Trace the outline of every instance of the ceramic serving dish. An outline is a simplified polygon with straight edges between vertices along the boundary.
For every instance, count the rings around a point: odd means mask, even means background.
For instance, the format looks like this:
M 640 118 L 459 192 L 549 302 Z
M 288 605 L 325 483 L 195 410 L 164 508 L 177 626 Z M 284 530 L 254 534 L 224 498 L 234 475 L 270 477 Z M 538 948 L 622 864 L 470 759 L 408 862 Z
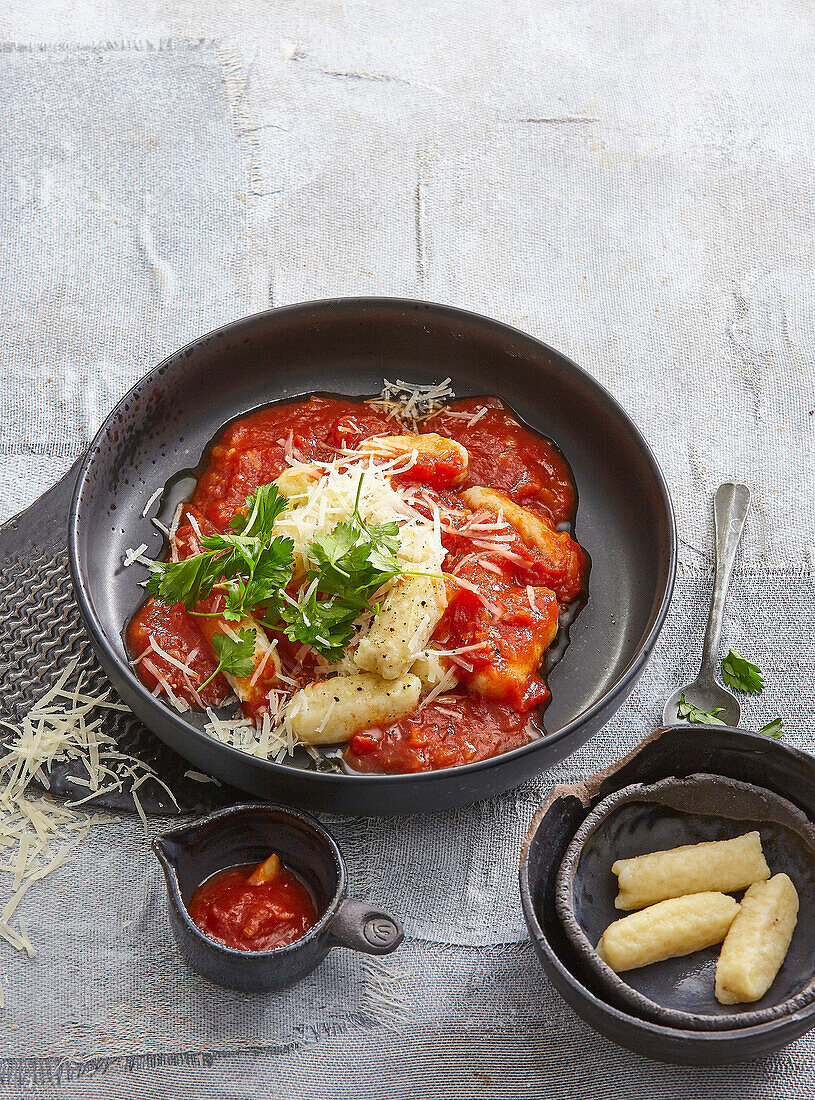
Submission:
M 673 585 L 676 549 L 674 518 L 667 488 L 653 454 L 633 423 L 607 391 L 566 357 L 523 333 L 474 314 L 421 302 L 384 299 L 344 299 L 287 307 L 243 319 L 193 342 L 161 363 L 124 397 L 105 420 L 79 470 L 68 527 L 71 572 L 80 611 L 102 666 L 122 698 L 151 730 L 202 771 L 260 797 L 276 796 L 310 808 L 369 815 L 424 811 L 469 802 L 503 790 L 567 757 L 606 722 L 634 687 L 662 627 Z M 457 398 L 487 393 L 500 395 L 528 425 L 555 440 L 571 465 L 579 497 L 575 534 L 593 560 L 588 601 L 571 628 L 569 648 L 550 674 L 552 700 L 542 718 L 548 735 L 512 752 L 480 762 L 414 775 L 349 774 L 317 766 L 305 753 L 281 763 L 258 759 L 208 737 L 202 730 L 207 717 L 194 713 L 178 714 L 148 693 L 127 662 L 121 631 L 143 598 L 144 567 L 122 568 L 125 551 L 144 542 L 158 554 L 154 528 L 141 512 L 156 488 L 172 481 L 180 470 L 196 468 L 225 423 L 273 401 L 301 399 L 315 392 L 360 396 L 377 395 L 385 377 L 417 383 L 437 382 L 450 375 Z
M 533 819 L 521 852 L 520 881 L 522 905 L 534 947 L 544 971 L 572 1009 L 598 1031 L 623 1047 L 657 1060 L 690 1065 L 720 1065 L 761 1057 L 787 1044 L 815 1026 L 815 1001 L 763 1022 L 716 1029 L 681 1027 L 647 1018 L 628 1005 L 615 1004 L 597 972 L 572 945 L 555 906 L 557 875 L 570 844 L 588 815 L 608 796 L 633 784 L 653 785 L 671 777 L 685 777 L 698 773 L 726 777 L 779 794 L 811 820 L 815 817 L 815 757 L 770 739 L 727 727 L 687 726 L 655 731 L 633 752 L 608 769 L 577 785 L 556 787 Z M 800 975 L 802 986 L 811 980 L 815 962 L 810 956 L 808 971 Z M 799 915 L 799 924 L 813 919 L 812 913 Z
M 815 828 L 803 812 L 769 789 L 718 775 L 695 774 L 681 779 L 670 778 L 648 785 L 634 784 L 604 798 L 582 824 L 566 851 L 556 882 L 555 908 L 572 945 L 585 964 L 593 969 L 611 1000 L 655 1021 L 686 1028 L 727 1029 L 765 1022 L 795 1012 L 815 1000 L 815 920 Z M 608 925 L 626 915 L 614 906 L 618 883 L 610 868 L 615 860 L 687 844 L 728 839 L 754 829 L 760 831 L 764 853 L 773 875 L 781 870 L 790 876 L 799 894 L 800 916 L 787 957 L 771 988 L 760 1001 L 735 1007 L 721 1005 L 713 994 L 719 946 L 617 975 L 599 956 L 594 948 Z
M 270 991 L 290 986 L 314 970 L 334 947 L 342 946 L 373 955 L 384 955 L 396 949 L 404 938 L 401 924 L 394 916 L 369 903 L 348 898 L 345 863 L 335 840 L 317 821 L 301 811 L 266 803 L 249 804 L 226 808 L 155 838 L 153 848 L 165 874 L 172 932 L 183 958 L 191 967 L 216 984 L 241 991 Z M 217 871 L 264 860 L 274 850 L 286 866 L 295 872 L 308 889 L 321 919 L 305 934 L 291 944 L 268 951 L 242 951 L 224 946 L 201 931 L 191 918 L 186 907 L 194 890 Z

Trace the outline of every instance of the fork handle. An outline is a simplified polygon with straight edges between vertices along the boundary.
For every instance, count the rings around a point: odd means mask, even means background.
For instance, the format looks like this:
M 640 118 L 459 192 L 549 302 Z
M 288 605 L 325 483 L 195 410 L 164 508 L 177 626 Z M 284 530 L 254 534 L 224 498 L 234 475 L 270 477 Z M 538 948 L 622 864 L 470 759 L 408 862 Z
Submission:
M 714 498 L 715 546 L 715 571 L 711 605 L 705 634 L 700 675 L 715 681 L 726 599 L 731 579 L 737 550 L 742 534 L 750 503 L 750 491 L 745 485 L 728 482 L 719 486 Z

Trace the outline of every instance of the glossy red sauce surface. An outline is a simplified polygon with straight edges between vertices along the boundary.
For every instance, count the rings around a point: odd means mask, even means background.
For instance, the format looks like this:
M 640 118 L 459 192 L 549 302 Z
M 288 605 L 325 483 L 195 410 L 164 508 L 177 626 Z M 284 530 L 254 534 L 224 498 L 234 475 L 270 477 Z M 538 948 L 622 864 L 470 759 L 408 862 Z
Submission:
M 554 594 L 549 588 L 537 588 L 530 585 L 519 586 L 504 572 L 498 576 L 476 561 L 463 564 L 455 575 L 470 581 L 490 603 L 490 608 L 470 590 L 449 582 L 450 601 L 433 637 L 446 648 L 469 647 L 458 670 L 459 678 L 466 683 L 476 683 L 481 695 L 506 704 L 523 713 L 548 701 L 549 691 L 538 672 L 545 650 L 554 638 L 558 624 L 558 605 Z
M 283 865 L 272 881 L 254 885 L 246 882 L 255 869 L 255 864 L 219 871 L 196 889 L 187 907 L 192 920 L 207 935 L 230 948 L 249 951 L 267 951 L 293 942 L 305 934 L 319 919 L 309 891 L 293 872 Z
M 528 715 L 519 713 L 508 706 L 492 703 L 464 693 L 449 693 L 419 712 L 407 716 L 384 731 L 376 730 L 353 735 L 344 756 L 350 767 L 363 772 L 412 773 L 434 770 L 488 758 L 525 744 L 536 735 L 528 729 Z
M 430 515 L 434 501 L 444 505 L 447 520 L 442 536 L 447 555 L 443 568 L 448 577 L 449 606 L 433 637 L 442 648 L 469 647 L 456 661 L 459 687 L 385 730 L 359 731 L 350 740 L 344 755 L 348 766 L 361 771 L 404 772 L 424 771 L 483 759 L 522 745 L 530 739 L 529 710 L 548 701 L 549 692 L 538 670 L 557 629 L 558 609 L 581 595 L 588 559 L 569 534 L 555 528 L 574 519 L 575 494 L 569 468 L 556 446 L 523 427 L 499 398 L 474 398 L 451 403 L 448 410 L 424 422 L 418 430 L 452 438 L 468 449 L 470 464 L 465 483 L 450 490 L 450 470 L 429 463 L 417 465 L 399 480 L 415 491 L 414 507 Z M 353 448 L 369 436 L 402 434 L 407 430 L 380 411 L 347 400 L 316 397 L 307 402 L 262 409 L 228 426 L 213 448 L 179 528 L 177 545 L 180 558 L 199 552 L 197 535 L 187 516 L 191 514 L 203 534 L 227 530 L 230 519 L 257 487 L 275 480 L 286 467 L 292 450 L 303 461 L 336 459 L 339 448 Z M 158 682 L 150 667 L 157 669 L 178 696 L 194 706 L 218 704 L 230 693 L 229 684 L 219 675 L 196 697 L 183 673 L 149 649 L 150 635 L 172 657 L 191 666 L 201 684 L 216 666 L 209 642 L 217 620 L 195 618 L 178 605 L 173 609 L 149 599 L 128 625 L 127 642 L 132 658 L 147 657 L 136 665 L 139 677 L 153 691 Z M 502 535 L 503 554 L 492 555 L 467 530 L 473 515 L 459 492 L 475 484 L 498 489 L 542 520 L 551 534 L 543 550 L 514 532 Z M 313 659 L 282 636 L 268 632 L 276 639 L 285 674 L 301 685 L 315 677 Z M 245 714 L 262 716 L 268 684 L 260 680 Z M 455 580 L 455 576 L 479 588 L 482 600 Z M 456 413 L 480 414 L 475 424 Z M 214 595 L 203 610 L 218 610 Z
M 452 417 L 443 412 L 422 424 L 423 430 L 453 438 L 465 446 L 470 455 L 469 474 L 465 486 L 488 485 L 506 492 L 519 504 L 549 516 L 555 524 L 572 521 L 575 502 L 575 491 L 568 465 L 559 450 L 554 444 L 524 428 L 507 406 L 497 397 L 475 397 L 454 402 L 448 407 L 454 412 L 477 413 L 484 406 L 488 411 L 471 425 L 465 420 Z
M 180 604 L 170 608 L 150 598 L 130 622 L 127 631 L 127 642 L 130 653 L 137 658 L 144 654 L 136 667 L 139 677 L 148 689 L 153 691 L 160 683 L 157 673 L 169 683 L 175 694 L 191 703 L 195 703 L 190 687 L 202 684 L 211 676 L 217 666 L 217 660 L 201 629 L 201 621 L 188 614 Z M 199 696 L 204 705 L 215 706 L 228 696 L 230 689 L 223 677 L 219 674 L 199 692 Z M 160 649 L 191 669 L 193 675 L 186 678 L 180 669 L 152 649 L 151 636 L 158 644 Z
M 305 461 L 334 459 L 339 446 L 353 448 L 364 439 L 383 432 L 394 434 L 394 422 L 367 406 L 339 399 L 315 398 L 308 402 L 263 409 L 230 425 L 212 450 L 209 464 L 199 481 L 192 499 L 193 506 L 211 521 L 218 530 L 225 531 L 234 512 L 245 505 L 246 497 L 260 485 L 274 481 L 287 466 L 286 455 L 287 447 L 293 448 Z

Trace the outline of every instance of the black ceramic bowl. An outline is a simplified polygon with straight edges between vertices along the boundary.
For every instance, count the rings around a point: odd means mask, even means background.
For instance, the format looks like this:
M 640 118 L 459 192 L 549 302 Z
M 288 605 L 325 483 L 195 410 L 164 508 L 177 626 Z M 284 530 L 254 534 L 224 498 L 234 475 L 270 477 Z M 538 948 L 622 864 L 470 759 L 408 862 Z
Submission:
M 703 774 L 622 788 L 601 801 L 583 823 L 565 852 L 556 883 L 556 910 L 574 950 L 597 975 L 612 1002 L 658 1022 L 686 1028 L 726 1029 L 764 1022 L 791 1013 L 815 1000 L 815 828 L 803 812 L 775 792 L 727 777 Z M 714 998 L 714 982 L 720 945 L 617 975 L 600 957 L 594 948 L 608 925 L 626 915 L 615 907 L 617 880 L 610 870 L 615 860 L 689 844 L 728 839 L 756 829 L 760 832 L 764 854 L 772 873 L 787 872 L 798 892 L 800 917 L 786 958 L 769 991 L 756 1003 L 725 1007 Z
M 572 947 L 555 908 L 557 876 L 566 851 L 584 820 L 597 804 L 609 795 L 634 783 L 653 784 L 671 776 L 685 776 L 698 772 L 724 776 L 761 786 L 788 799 L 810 819 L 815 819 L 815 758 L 770 739 L 726 727 L 681 727 L 656 731 L 633 752 L 611 768 L 576 786 L 557 787 L 533 819 L 522 849 L 520 869 L 521 902 L 534 947 L 545 972 L 572 1009 L 590 1025 L 616 1043 L 646 1057 L 678 1064 L 697 1065 L 729 1064 L 761 1057 L 791 1042 L 815 1026 L 815 1002 L 765 1022 L 720 1030 L 698 1030 L 661 1024 L 612 1003 L 595 970 Z
M 81 613 L 102 665 L 121 697 L 150 729 L 204 772 L 261 797 L 277 797 L 312 808 L 369 815 L 424 811 L 470 802 L 505 789 L 567 757 L 604 724 L 629 694 L 644 666 L 664 620 L 674 581 L 676 540 L 673 514 L 665 482 L 650 449 L 623 410 L 598 383 L 559 352 L 505 325 L 447 307 L 390 299 L 347 299 L 288 307 L 247 318 L 199 339 L 169 358 L 143 379 L 114 408 L 93 441 L 79 473 L 70 516 L 69 546 L 72 577 Z M 439 771 L 406 776 L 350 775 L 316 769 L 308 757 L 278 764 L 243 754 L 204 735 L 201 715 L 177 713 L 150 695 L 128 665 L 121 632 L 143 597 L 143 567 L 121 568 L 125 551 L 144 542 L 157 554 L 156 533 L 142 513 L 149 496 L 183 469 L 197 467 L 216 433 L 230 420 L 274 400 L 302 398 L 316 391 L 361 396 L 380 392 L 384 377 L 422 383 L 449 377 L 457 396 L 498 393 L 532 427 L 556 440 L 573 469 L 579 497 L 575 535 L 593 558 L 588 601 L 571 629 L 569 649 L 550 674 L 552 700 L 544 715 L 548 736 L 500 757 Z
M 400 921 L 369 903 L 346 898 L 346 870 L 340 850 L 330 834 L 310 816 L 286 807 L 263 803 L 239 805 L 221 810 L 155 838 L 153 846 L 165 874 L 173 935 L 185 961 L 209 980 L 224 987 L 245 991 L 272 991 L 292 985 L 318 966 L 333 947 L 342 946 L 378 956 L 395 950 L 404 938 Z M 320 919 L 304 936 L 290 944 L 270 951 L 241 951 L 224 946 L 198 929 L 186 907 L 195 889 L 219 870 L 262 861 L 274 850 L 288 868 L 295 872 L 310 892 Z

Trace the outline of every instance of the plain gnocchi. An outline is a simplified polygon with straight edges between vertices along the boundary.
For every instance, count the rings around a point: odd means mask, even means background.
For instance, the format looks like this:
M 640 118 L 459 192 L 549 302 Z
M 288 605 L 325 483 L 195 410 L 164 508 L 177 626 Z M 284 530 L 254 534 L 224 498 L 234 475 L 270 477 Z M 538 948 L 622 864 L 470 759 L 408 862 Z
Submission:
M 615 902 L 616 908 L 625 910 L 641 908 L 668 898 L 708 891 L 729 892 L 745 888 L 755 882 L 769 878 L 770 871 L 763 854 L 759 831 L 752 831 L 734 839 L 699 843 L 616 861 L 611 870 L 618 877 L 619 892 Z
M 732 897 L 720 892 L 703 892 L 665 900 L 622 918 L 607 927 L 597 946 L 598 955 L 616 972 L 637 968 L 670 958 L 689 954 L 721 942 L 725 937 L 739 910 L 739 905 Z
M 729 931 L 721 950 L 716 970 L 715 996 L 723 1004 L 758 1001 L 770 988 L 786 956 L 797 921 L 799 901 L 795 887 L 787 874 L 779 873 L 768 880 L 751 885 L 742 899 L 740 911 Z

